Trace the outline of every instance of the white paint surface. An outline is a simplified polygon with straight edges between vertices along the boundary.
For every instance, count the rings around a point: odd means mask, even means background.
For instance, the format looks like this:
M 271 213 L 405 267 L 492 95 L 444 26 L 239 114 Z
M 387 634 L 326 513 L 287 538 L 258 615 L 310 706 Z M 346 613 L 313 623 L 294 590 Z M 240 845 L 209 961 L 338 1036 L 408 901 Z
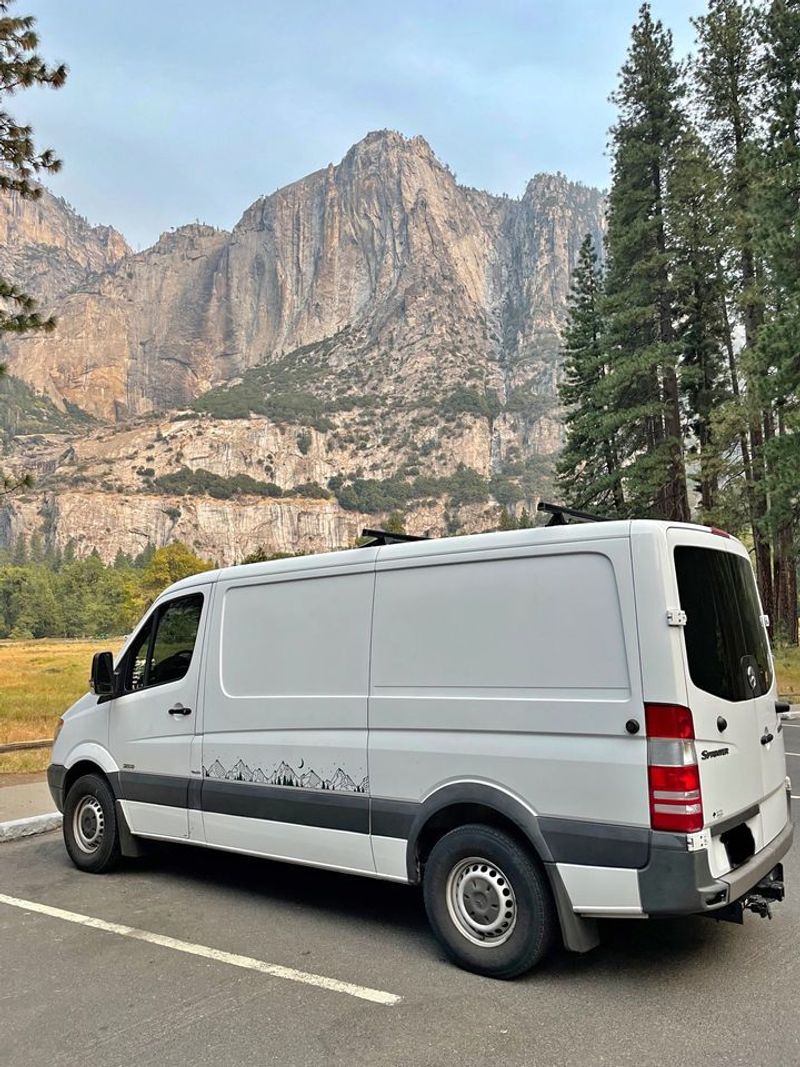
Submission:
M 613 868 L 558 863 L 557 867 L 576 913 L 600 916 L 605 915 L 642 915 L 637 869 Z

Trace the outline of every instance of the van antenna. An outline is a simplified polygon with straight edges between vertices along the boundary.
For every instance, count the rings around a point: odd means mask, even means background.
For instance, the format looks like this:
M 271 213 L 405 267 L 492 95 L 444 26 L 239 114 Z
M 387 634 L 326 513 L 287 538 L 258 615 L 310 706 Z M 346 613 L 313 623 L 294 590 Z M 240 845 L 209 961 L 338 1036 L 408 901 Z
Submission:
M 538 511 L 549 513 L 551 517 L 546 525 L 550 526 L 567 525 L 569 518 L 582 522 L 599 522 L 610 521 L 607 517 L 599 516 L 552 503 L 540 501 L 537 507 Z

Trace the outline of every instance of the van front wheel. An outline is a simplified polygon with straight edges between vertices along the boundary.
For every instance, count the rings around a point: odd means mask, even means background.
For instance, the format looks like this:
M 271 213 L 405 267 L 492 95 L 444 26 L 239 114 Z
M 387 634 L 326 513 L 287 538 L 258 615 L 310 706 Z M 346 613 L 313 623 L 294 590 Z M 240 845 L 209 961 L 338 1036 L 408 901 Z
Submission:
M 557 921 L 549 887 L 544 874 L 528 853 L 506 834 L 487 826 L 468 825 L 449 832 L 436 843 L 425 866 L 423 888 L 426 910 L 432 928 L 448 956 L 461 967 L 483 975 L 504 979 L 514 978 L 537 964 L 549 950 L 556 933 Z
M 112 869 L 120 858 L 119 836 L 117 826 L 114 798 L 107 781 L 99 775 L 89 774 L 78 778 L 70 787 L 67 793 L 64 806 L 63 833 L 67 851 L 74 864 L 81 870 L 91 873 L 102 873 Z

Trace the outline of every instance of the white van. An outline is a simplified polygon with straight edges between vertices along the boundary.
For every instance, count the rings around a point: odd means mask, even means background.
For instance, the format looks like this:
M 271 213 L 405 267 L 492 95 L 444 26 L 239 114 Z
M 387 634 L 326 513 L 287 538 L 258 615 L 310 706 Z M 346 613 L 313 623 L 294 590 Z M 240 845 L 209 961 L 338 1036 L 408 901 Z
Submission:
M 746 906 L 763 913 L 783 894 L 781 861 L 792 841 L 782 725 L 766 628 L 746 550 L 734 537 L 705 527 L 639 520 L 601 522 L 375 546 L 206 572 L 176 583 L 160 596 L 112 665 L 110 652 L 94 657 L 93 689 L 64 715 L 48 775 L 71 858 L 83 871 L 104 872 L 122 855 L 136 855 L 145 837 L 191 843 L 422 886 L 430 923 L 450 958 L 467 969 L 509 978 L 536 964 L 559 935 L 569 950 L 586 951 L 597 942 L 597 919 L 699 914 L 738 919 Z

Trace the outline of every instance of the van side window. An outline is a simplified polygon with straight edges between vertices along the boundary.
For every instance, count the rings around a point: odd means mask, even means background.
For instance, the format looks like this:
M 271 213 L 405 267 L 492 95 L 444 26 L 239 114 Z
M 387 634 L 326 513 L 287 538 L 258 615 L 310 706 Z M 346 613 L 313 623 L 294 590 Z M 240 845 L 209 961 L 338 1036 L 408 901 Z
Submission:
M 135 690 L 176 681 L 184 677 L 190 666 L 202 611 L 203 597 L 201 593 L 173 600 L 162 606 L 140 634 L 129 655 L 126 683 L 126 689 Z

